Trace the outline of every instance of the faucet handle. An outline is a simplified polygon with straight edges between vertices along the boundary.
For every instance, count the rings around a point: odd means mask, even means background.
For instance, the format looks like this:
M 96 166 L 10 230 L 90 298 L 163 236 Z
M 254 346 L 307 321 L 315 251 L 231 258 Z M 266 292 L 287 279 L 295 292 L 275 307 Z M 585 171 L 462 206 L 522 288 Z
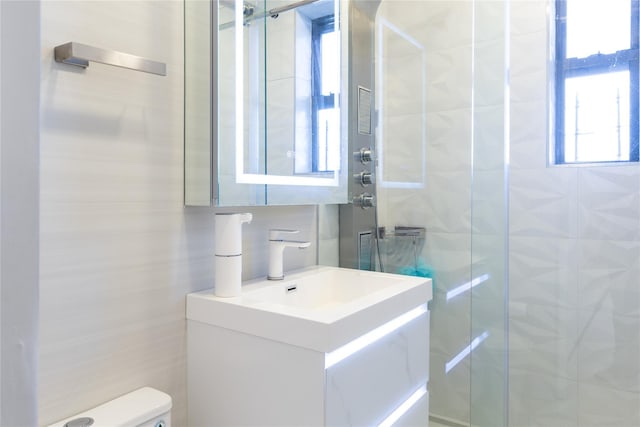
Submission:
M 279 240 L 279 234 L 295 234 L 300 232 L 300 230 L 290 229 L 270 229 L 269 232 L 269 240 Z

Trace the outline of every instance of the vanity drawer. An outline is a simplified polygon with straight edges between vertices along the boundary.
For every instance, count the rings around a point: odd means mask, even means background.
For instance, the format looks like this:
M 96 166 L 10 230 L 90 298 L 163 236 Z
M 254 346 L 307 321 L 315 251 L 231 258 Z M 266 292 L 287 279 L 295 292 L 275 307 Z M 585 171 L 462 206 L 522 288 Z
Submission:
M 429 356 L 429 312 L 426 312 L 397 330 L 373 343 L 328 369 L 325 374 L 325 403 L 325 425 L 377 425 L 383 421 L 415 392 L 428 382 Z M 425 426 L 428 418 L 428 413 L 424 420 Z M 418 410 L 416 413 L 420 414 L 425 411 Z

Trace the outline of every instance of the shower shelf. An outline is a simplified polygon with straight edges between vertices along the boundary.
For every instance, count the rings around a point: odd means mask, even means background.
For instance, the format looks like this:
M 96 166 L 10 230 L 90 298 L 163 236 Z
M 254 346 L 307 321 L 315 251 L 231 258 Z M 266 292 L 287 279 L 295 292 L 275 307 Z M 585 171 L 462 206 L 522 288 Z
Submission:
M 55 61 L 84 68 L 88 67 L 90 62 L 96 62 L 100 63 L 163 76 L 166 76 L 166 64 L 141 57 L 117 51 L 103 49 L 75 42 L 68 42 L 54 48 L 54 55 Z
M 378 250 L 376 260 L 378 264 L 377 268 L 381 268 L 383 271 L 392 273 L 418 276 L 431 277 L 426 275 L 428 271 L 423 252 L 426 239 L 426 228 L 414 226 L 395 226 L 390 230 L 380 227 L 378 233 L 379 233 Z
M 392 231 L 387 231 L 385 227 L 379 227 L 379 238 L 383 239 L 387 237 L 405 237 L 424 238 L 426 235 L 426 228 L 422 227 L 404 226 L 395 226 Z

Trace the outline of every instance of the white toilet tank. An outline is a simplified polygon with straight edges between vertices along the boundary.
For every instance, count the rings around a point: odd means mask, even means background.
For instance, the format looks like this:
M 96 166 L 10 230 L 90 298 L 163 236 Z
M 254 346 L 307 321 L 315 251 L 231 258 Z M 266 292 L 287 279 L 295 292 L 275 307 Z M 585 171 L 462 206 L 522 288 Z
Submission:
M 167 394 L 149 387 L 144 387 L 84 412 L 53 424 L 49 427 L 163 427 L 171 427 L 171 418 L 172 398 Z

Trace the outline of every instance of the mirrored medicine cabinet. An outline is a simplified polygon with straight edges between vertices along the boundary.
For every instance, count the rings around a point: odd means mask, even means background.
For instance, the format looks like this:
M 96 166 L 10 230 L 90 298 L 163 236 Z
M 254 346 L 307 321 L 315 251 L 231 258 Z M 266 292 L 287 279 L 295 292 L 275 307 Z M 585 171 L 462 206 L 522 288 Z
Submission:
M 240 206 L 345 203 L 347 199 L 346 63 L 347 43 L 345 32 L 340 31 L 346 16 L 346 1 L 332 0 L 215 0 L 209 1 L 185 0 L 185 204 L 189 206 Z

